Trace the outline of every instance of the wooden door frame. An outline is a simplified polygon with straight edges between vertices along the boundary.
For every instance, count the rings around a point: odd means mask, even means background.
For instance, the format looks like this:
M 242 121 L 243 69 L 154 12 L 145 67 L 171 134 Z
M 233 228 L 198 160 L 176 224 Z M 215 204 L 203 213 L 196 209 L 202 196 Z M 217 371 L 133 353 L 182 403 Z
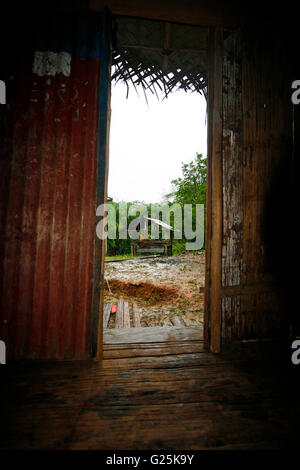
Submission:
M 204 320 L 204 347 L 212 352 L 217 353 L 221 351 L 221 304 L 220 300 L 221 278 L 222 211 L 222 79 L 223 29 L 219 27 L 211 27 L 209 34 L 208 65 L 208 118 L 207 177 L 206 244 L 205 297 Z M 106 201 L 108 176 L 110 112 L 110 100 L 111 78 L 110 72 L 111 42 L 111 13 L 107 10 L 105 16 L 101 47 L 103 52 L 101 56 L 99 88 L 99 118 L 97 146 L 97 167 L 96 208 Z M 103 308 L 105 241 L 97 239 L 95 234 L 93 291 L 90 335 L 91 353 L 94 358 L 101 361 L 103 353 L 103 317 L 101 313 Z
M 111 13 L 107 8 L 101 13 L 102 27 L 100 54 L 100 62 L 98 104 L 98 123 L 96 159 L 96 186 L 95 209 L 94 244 L 93 277 L 92 304 L 91 310 L 90 333 L 90 349 L 92 358 L 102 360 L 103 310 L 104 274 L 105 246 L 104 236 L 101 240 L 97 237 L 96 230 L 96 226 L 99 222 L 96 218 L 96 213 L 98 206 L 104 204 L 107 199 L 108 166 L 109 158 L 109 140 L 111 108 Z
M 207 200 L 206 223 L 206 264 L 205 287 L 204 332 L 204 346 L 212 352 L 217 353 L 221 351 L 221 300 L 220 296 L 221 282 L 222 240 L 222 207 L 223 203 L 222 196 L 223 187 L 222 180 L 222 69 L 223 47 L 223 29 L 220 27 L 211 27 L 209 35 L 208 68 L 208 124 L 207 169 Z

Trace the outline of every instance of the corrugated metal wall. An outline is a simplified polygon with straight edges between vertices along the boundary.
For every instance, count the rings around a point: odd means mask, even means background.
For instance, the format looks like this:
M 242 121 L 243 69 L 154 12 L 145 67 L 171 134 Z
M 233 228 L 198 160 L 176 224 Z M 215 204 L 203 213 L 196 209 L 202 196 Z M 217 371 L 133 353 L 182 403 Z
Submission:
M 1 182 L 1 220 L 4 244 L 2 250 L 0 338 L 6 342 L 8 358 L 86 358 L 90 356 L 89 334 L 92 294 L 95 221 L 96 147 L 98 116 L 99 53 L 101 26 L 99 14 L 67 14 L 37 18 L 28 28 L 28 34 L 19 48 L 20 57 L 11 57 L 12 68 L 7 77 L 7 107 L 4 117 L 2 133 L 1 166 L 3 176 Z

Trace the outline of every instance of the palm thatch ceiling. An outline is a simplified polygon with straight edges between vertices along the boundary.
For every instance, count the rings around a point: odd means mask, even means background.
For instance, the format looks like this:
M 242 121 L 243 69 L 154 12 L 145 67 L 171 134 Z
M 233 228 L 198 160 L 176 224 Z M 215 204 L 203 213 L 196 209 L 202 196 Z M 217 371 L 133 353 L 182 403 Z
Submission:
M 141 85 L 146 96 L 148 91 L 159 96 L 167 97 L 173 90 L 180 89 L 192 92 L 201 92 L 206 98 L 207 82 L 207 68 L 206 64 L 208 37 L 208 28 L 196 26 L 184 25 L 165 22 L 117 16 L 114 18 L 112 63 L 113 69 L 112 80 L 123 81 L 127 84 L 127 91 L 131 82 L 137 90 L 137 85 Z

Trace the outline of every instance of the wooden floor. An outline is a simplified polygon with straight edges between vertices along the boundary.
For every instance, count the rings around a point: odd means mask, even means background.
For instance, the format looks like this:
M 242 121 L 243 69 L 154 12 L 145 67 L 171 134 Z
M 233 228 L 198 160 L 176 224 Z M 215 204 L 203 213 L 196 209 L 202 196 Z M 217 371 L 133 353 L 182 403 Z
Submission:
M 139 329 L 141 328 L 140 314 L 140 310 L 136 302 L 128 302 L 121 299 L 116 305 L 116 312 L 111 313 L 113 303 L 109 303 L 104 305 L 103 312 L 103 324 L 104 332 L 109 329 L 111 331 L 114 329 L 118 332 L 121 329 L 125 329 L 129 330 L 130 328 Z M 178 315 L 173 315 L 170 321 L 172 325 L 177 327 L 181 327 L 185 326 L 185 325 Z M 110 322 L 111 317 L 113 317 L 112 324 L 113 322 L 115 328 L 109 328 Z M 156 327 L 161 329 L 166 327 Z M 201 326 L 197 325 L 198 329 Z
M 117 303 L 116 308 L 114 325 L 115 324 L 115 329 L 136 327 L 140 327 L 140 314 L 138 306 L 135 302 L 131 303 L 132 313 L 133 313 L 132 317 L 133 317 L 131 322 L 130 315 L 130 308 L 129 303 L 121 299 Z M 103 312 L 103 324 L 104 330 L 108 328 L 111 315 L 112 317 L 111 310 L 114 303 L 109 303 L 104 305 Z
M 1 420 L 0 435 L 1 449 L 88 449 L 119 450 L 262 449 L 285 449 L 291 447 L 291 435 L 289 431 L 289 418 L 296 412 L 291 407 L 289 385 L 274 350 L 274 345 L 270 343 L 242 344 L 220 355 L 205 352 L 201 341 L 184 341 L 104 345 L 104 359 L 102 363 L 88 362 L 9 363 L 1 368 Z
M 152 343 L 162 343 L 190 341 L 196 341 L 201 342 L 203 338 L 203 329 L 201 326 L 179 327 L 172 326 L 170 327 L 145 327 L 133 328 L 111 329 L 105 329 L 103 335 L 103 340 L 104 344 L 119 344 Z

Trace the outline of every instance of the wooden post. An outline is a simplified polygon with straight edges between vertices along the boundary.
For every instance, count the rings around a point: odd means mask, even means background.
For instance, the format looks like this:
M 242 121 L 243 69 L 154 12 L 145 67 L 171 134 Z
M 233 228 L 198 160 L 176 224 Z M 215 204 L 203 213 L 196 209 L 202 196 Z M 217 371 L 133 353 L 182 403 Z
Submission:
M 223 31 L 221 27 L 210 29 L 209 68 L 209 74 L 208 81 L 209 85 L 208 94 L 208 163 L 207 186 L 207 216 L 206 239 L 206 265 L 205 300 L 204 339 L 205 347 L 216 353 L 221 351 L 221 304 L 220 299 L 221 277 L 221 254 L 222 232 L 222 81 Z
M 164 256 L 167 256 L 167 243 L 165 240 L 164 245 Z
M 110 104 L 111 88 L 110 84 L 111 56 L 111 14 L 107 8 L 101 15 L 102 21 L 100 68 L 98 100 L 99 111 L 98 120 L 97 147 L 97 169 L 96 182 L 95 213 L 98 206 L 104 203 L 107 198 L 107 189 L 108 167 L 110 119 Z M 103 317 L 103 299 L 104 277 L 105 244 L 103 240 L 99 240 L 96 235 L 96 225 L 95 227 L 93 281 L 93 286 L 91 316 L 90 329 L 90 339 L 91 355 L 98 360 L 102 360 Z

